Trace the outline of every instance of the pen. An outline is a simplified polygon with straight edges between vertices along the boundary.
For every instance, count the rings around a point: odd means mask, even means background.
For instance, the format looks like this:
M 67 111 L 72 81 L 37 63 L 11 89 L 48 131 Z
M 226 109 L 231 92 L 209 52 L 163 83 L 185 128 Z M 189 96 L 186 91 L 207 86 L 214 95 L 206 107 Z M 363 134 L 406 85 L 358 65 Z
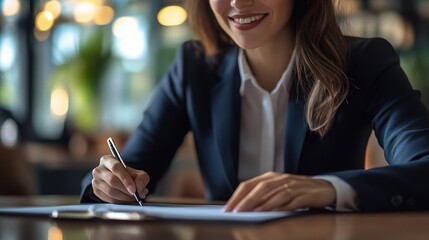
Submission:
M 107 140 L 108 146 L 112 154 L 116 159 L 120 161 L 126 171 L 127 171 L 127 167 L 124 162 L 119 153 L 119 152 L 116 147 L 112 138 L 110 136 Z M 136 191 L 133 195 L 136 200 L 139 204 L 141 206 L 143 206 L 142 201 L 136 189 Z

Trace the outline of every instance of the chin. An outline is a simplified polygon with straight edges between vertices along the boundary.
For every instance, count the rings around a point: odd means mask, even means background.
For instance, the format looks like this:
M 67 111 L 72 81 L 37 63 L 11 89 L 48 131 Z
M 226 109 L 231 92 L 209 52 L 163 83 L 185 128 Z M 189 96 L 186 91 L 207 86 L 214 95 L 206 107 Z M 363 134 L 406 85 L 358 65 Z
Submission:
M 254 43 L 246 42 L 240 42 L 236 41 L 235 43 L 241 48 L 245 50 L 250 50 L 255 49 L 261 46 L 262 45 L 252 42 Z

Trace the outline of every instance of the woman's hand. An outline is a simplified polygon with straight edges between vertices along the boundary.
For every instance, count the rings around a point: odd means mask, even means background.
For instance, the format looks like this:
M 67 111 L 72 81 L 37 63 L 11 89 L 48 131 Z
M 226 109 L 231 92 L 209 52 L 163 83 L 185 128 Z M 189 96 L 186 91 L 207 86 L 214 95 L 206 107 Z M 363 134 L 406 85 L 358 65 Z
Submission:
M 225 212 L 236 211 L 287 211 L 302 208 L 320 208 L 328 206 L 336 202 L 336 192 L 333 186 L 327 181 L 304 176 L 295 175 L 272 172 L 268 172 L 264 174 L 243 182 L 238 187 L 225 206 Z
M 148 191 L 146 187 L 149 181 L 149 176 L 146 172 L 129 167 L 127 167 L 126 171 L 122 164 L 112 156 L 108 155 L 101 157 L 99 165 L 92 171 L 93 178 L 92 183 L 93 192 L 97 197 L 106 202 L 117 203 L 126 203 L 135 202 L 133 195 L 137 189 L 138 194 L 143 198 L 147 195 Z

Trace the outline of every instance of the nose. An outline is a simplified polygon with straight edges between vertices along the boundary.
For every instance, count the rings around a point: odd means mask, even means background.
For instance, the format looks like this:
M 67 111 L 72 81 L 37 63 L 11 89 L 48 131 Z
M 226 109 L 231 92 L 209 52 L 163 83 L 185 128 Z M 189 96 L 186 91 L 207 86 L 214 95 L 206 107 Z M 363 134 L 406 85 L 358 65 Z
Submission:
M 252 5 L 254 0 L 231 0 L 230 3 L 231 7 L 239 9 L 240 8 L 241 8 Z

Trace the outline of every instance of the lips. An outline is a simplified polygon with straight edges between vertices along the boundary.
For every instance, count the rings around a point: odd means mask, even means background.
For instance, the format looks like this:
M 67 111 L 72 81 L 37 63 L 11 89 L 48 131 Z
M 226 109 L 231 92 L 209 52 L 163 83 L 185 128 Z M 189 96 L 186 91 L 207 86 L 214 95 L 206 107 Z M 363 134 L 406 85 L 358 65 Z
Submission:
M 232 21 L 232 22 L 234 26 L 240 30 L 248 30 L 252 29 L 258 25 L 259 25 L 259 23 L 263 21 L 263 19 L 269 14 L 242 14 L 240 15 L 234 15 L 228 18 Z

